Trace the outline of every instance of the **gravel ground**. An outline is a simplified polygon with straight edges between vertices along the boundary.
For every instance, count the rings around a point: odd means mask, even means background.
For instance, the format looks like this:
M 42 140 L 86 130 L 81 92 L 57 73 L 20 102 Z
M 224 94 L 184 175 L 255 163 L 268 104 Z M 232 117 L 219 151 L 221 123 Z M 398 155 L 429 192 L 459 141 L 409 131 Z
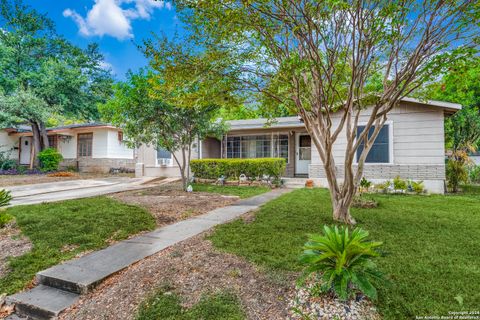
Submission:
M 330 295 L 312 296 L 310 293 L 312 286 L 311 282 L 307 287 L 297 288 L 295 294 L 291 299 L 289 303 L 289 315 L 287 319 L 292 320 L 314 319 L 331 320 L 329 319 L 348 320 L 377 320 L 381 319 L 376 309 L 373 305 L 371 301 L 362 296 L 357 296 L 355 300 L 342 301 Z
M 32 245 L 29 239 L 25 237 L 20 235 L 20 230 L 16 227 L 14 222 L 10 222 L 6 227 L 0 229 L 0 279 L 7 274 L 8 268 L 8 258 L 20 256 L 27 252 L 31 250 Z
M 85 296 L 76 304 L 62 314 L 60 319 L 64 320 L 69 319 L 113 319 L 117 320 L 128 319 L 134 319 L 139 304 L 158 288 L 167 285 L 172 287 L 183 299 L 183 306 L 189 307 L 198 302 L 202 294 L 228 290 L 233 291 L 240 299 L 249 319 L 285 319 L 287 315 L 288 302 L 294 283 L 293 276 L 286 276 L 280 280 L 262 272 L 251 264 L 236 256 L 220 252 L 214 249 L 209 241 L 204 239 L 204 235 L 200 235 L 183 242 L 141 261 L 134 265 L 109 278 L 92 293 Z
M 169 184 L 155 187 L 138 191 L 131 191 L 114 194 L 111 197 L 126 203 L 141 206 L 148 210 L 155 218 L 158 226 L 166 225 L 198 215 L 206 213 L 217 208 L 227 206 L 240 199 L 235 196 L 226 196 L 212 193 L 202 192 L 197 192 L 187 193 L 181 190 L 181 186 L 178 182 Z

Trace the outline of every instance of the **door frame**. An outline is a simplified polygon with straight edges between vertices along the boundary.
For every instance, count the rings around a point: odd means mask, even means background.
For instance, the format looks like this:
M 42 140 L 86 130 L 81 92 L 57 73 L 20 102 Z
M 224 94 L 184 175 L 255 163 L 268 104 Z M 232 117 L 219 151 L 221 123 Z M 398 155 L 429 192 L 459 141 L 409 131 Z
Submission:
M 297 175 L 308 175 L 308 166 L 311 162 L 311 158 L 310 160 L 299 160 L 299 156 L 300 154 L 299 150 L 300 146 L 300 136 L 311 136 L 306 132 L 295 132 L 295 159 L 294 174 Z M 306 170 L 304 171 L 300 171 L 299 165 L 300 161 L 304 161 L 309 163 L 306 166 Z
M 30 165 L 32 159 L 31 158 L 32 151 L 33 145 L 33 137 L 27 136 L 21 136 L 19 139 L 19 164 L 22 165 Z M 28 159 L 29 157 L 28 163 L 22 163 L 22 153 L 25 152 L 24 143 L 25 139 L 28 139 L 29 143 L 28 153 L 29 155 Z

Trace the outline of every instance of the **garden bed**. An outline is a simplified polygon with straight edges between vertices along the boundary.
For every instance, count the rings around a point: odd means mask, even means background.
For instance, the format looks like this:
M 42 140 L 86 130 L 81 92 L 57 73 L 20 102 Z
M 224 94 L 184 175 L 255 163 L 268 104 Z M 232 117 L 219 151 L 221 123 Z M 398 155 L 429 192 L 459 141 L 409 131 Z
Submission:
M 155 218 L 158 226 L 169 224 L 195 216 L 203 214 L 218 208 L 230 205 L 242 198 L 248 197 L 268 191 L 268 188 L 217 186 L 194 184 L 193 187 L 194 192 L 186 192 L 182 191 L 180 183 L 171 183 L 169 184 L 155 187 L 138 191 L 131 191 L 119 193 L 109 196 L 125 203 L 141 206 L 149 211 Z
M 287 318 L 288 298 L 294 285 L 293 277 L 286 274 L 283 278 L 275 277 L 268 273 L 264 273 L 254 266 L 243 259 L 233 255 L 220 252 L 214 249 L 209 241 L 205 240 L 203 235 L 199 235 L 147 258 L 111 277 L 101 284 L 97 290 L 85 296 L 75 305 L 61 315 L 59 319 L 134 319 L 140 305 L 160 288 L 166 288 L 169 293 L 180 297 L 182 307 L 189 308 L 197 304 L 205 294 L 214 294 L 227 292 L 237 297 L 240 301 L 240 305 L 248 319 L 283 319 Z

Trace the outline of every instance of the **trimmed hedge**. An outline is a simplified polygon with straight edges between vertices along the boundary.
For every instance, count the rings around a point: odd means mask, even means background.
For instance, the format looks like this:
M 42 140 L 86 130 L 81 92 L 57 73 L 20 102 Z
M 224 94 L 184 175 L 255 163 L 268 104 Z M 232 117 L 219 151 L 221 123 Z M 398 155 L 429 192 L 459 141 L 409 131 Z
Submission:
M 258 158 L 256 159 L 207 159 L 191 160 L 190 164 L 194 177 L 205 179 L 217 179 L 223 175 L 225 178 L 238 179 L 241 174 L 243 174 L 251 179 L 261 177 L 264 175 L 270 176 L 279 179 L 284 174 L 286 166 L 286 161 L 282 158 Z

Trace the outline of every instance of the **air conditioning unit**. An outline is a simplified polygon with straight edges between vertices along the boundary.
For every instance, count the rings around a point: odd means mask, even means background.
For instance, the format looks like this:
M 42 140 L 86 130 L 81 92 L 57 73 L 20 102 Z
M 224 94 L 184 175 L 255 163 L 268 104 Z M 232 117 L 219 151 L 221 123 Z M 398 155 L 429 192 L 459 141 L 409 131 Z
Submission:
M 163 166 L 167 166 L 171 165 L 171 159 L 165 158 L 160 158 L 162 159 L 158 159 L 158 165 Z

